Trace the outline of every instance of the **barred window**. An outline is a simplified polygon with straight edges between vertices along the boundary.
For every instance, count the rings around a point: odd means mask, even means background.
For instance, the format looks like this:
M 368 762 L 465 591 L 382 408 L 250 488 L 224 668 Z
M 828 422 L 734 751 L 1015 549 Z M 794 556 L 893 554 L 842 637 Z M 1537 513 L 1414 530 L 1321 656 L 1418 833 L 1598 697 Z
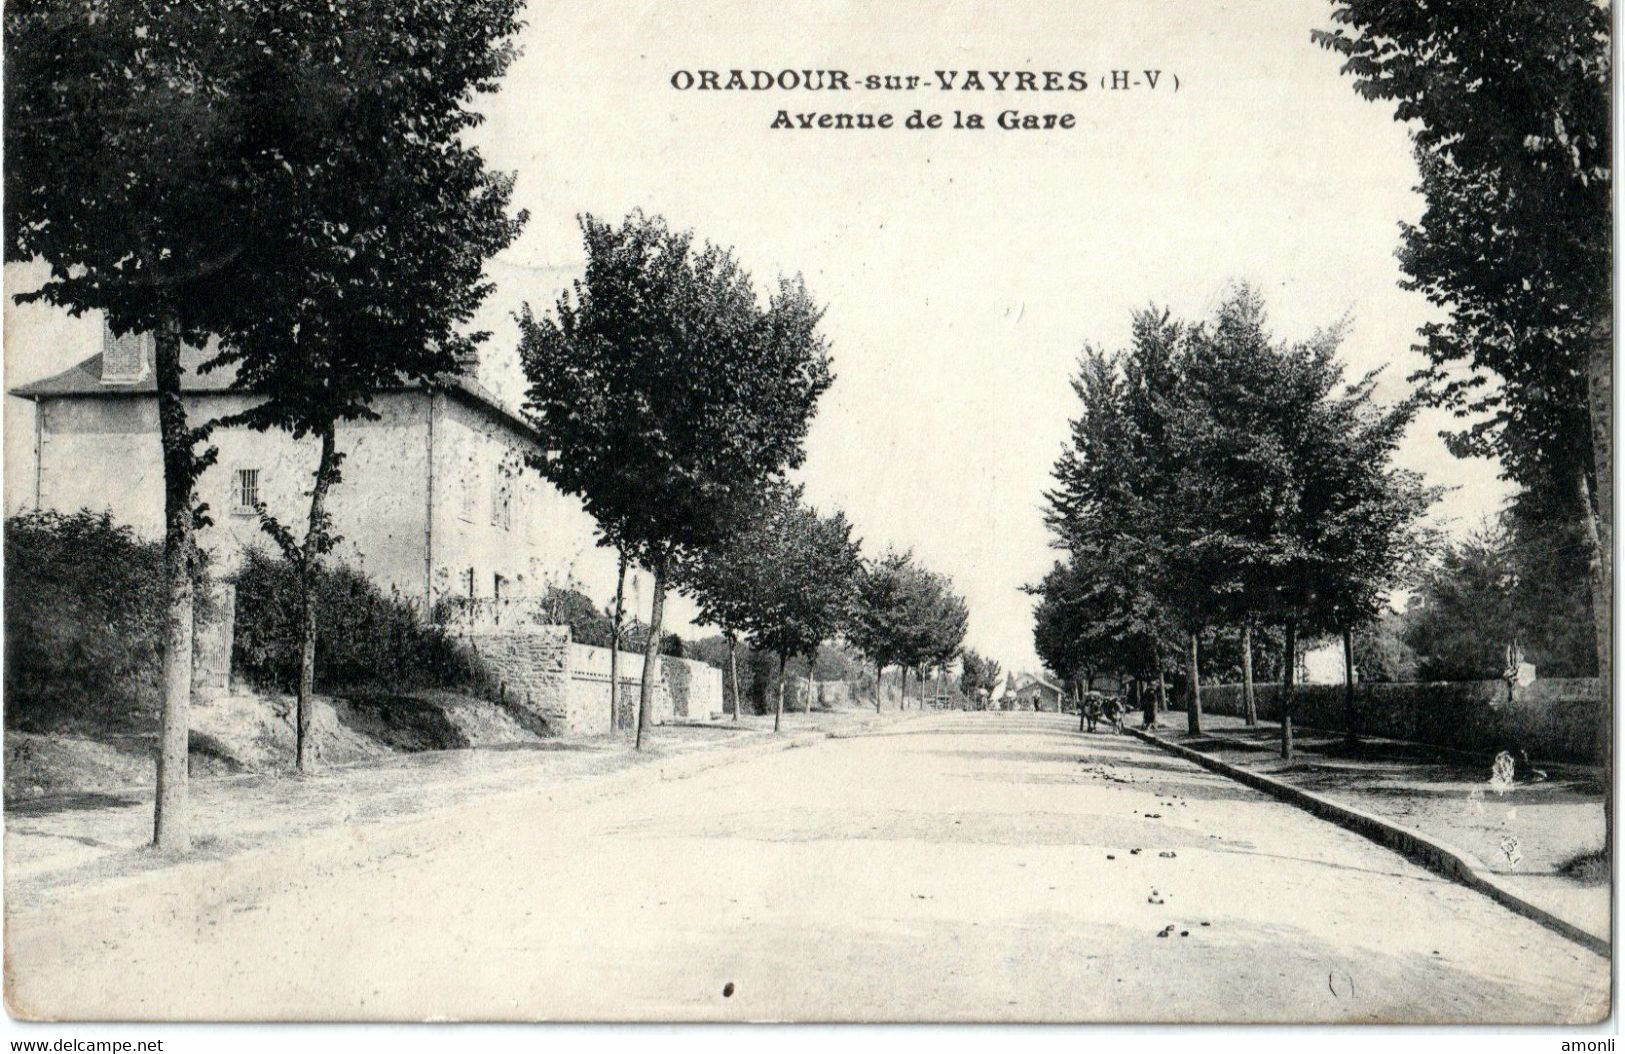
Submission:
M 240 514 L 254 513 L 259 502 L 259 469 L 238 469 L 234 477 L 233 496 L 234 511 Z

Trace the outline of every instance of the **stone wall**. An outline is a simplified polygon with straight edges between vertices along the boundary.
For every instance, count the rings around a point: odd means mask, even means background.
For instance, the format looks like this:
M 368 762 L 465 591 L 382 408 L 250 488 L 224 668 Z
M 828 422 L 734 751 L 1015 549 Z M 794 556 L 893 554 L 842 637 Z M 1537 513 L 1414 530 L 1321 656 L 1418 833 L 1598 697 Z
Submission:
M 572 642 L 569 687 L 573 709 L 582 715 L 583 730 L 598 735 L 609 731 L 610 679 L 610 649 Z M 617 678 L 619 682 L 616 697 L 615 728 L 626 729 L 634 727 L 634 714 L 640 693 L 643 664 L 643 654 L 621 651 Z M 661 696 L 657 691 L 653 705 L 655 721 L 660 722 Z
M 477 654 L 489 676 L 497 683 L 499 696 L 505 703 L 518 706 L 545 722 L 554 733 L 578 732 L 585 723 L 585 716 L 577 711 L 567 689 L 570 641 L 567 627 L 521 626 L 459 632 L 460 636 Z
M 670 714 L 674 720 L 708 720 L 724 711 L 724 702 L 721 670 L 701 661 L 665 656 L 663 660 L 663 683 L 666 687 Z
M 1601 759 L 1608 746 L 1600 731 L 1598 682 L 1595 678 L 1537 680 L 1509 691 L 1505 681 L 1410 683 L 1367 683 L 1356 686 L 1357 729 L 1364 734 L 1428 743 L 1449 748 L 1493 754 L 1501 750 L 1526 751 L 1531 758 L 1591 762 Z M 1294 723 L 1303 727 L 1342 730 L 1346 724 L 1342 685 L 1299 685 L 1295 690 Z M 1242 685 L 1203 686 L 1202 705 L 1204 712 L 1240 716 L 1245 712 Z M 1254 689 L 1260 718 L 1279 721 L 1281 685 L 1259 684 Z
M 540 604 L 532 598 L 464 598 L 440 603 L 439 612 L 446 628 L 476 652 L 508 702 L 519 705 L 545 721 L 553 733 L 567 735 L 602 735 L 611 732 L 610 649 L 572 642 L 568 626 L 547 624 Z M 662 677 L 652 702 L 652 723 L 708 719 L 722 709 L 721 671 L 698 661 L 663 657 Z M 643 655 L 621 651 L 618 673 L 616 727 L 631 729 L 641 686 Z
M 651 705 L 651 718 L 656 725 L 685 720 L 707 720 L 723 710 L 721 671 L 703 662 L 662 656 L 662 674 Z M 609 684 L 610 649 L 575 643 L 571 647 L 570 692 L 575 701 L 572 705 L 586 715 L 596 731 L 603 731 L 608 719 L 610 693 Z M 623 728 L 633 728 L 633 716 L 639 697 L 644 660 L 642 654 L 621 651 L 618 671 L 617 726 Z

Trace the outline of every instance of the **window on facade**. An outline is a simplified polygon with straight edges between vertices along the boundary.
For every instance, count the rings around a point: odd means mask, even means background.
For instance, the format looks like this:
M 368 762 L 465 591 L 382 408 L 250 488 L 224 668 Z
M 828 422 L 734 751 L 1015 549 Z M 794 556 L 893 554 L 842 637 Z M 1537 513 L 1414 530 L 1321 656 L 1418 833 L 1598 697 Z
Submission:
M 491 525 L 507 530 L 511 528 L 511 482 L 506 476 L 497 480 L 492 490 Z
M 259 491 L 259 469 L 238 469 L 234 475 L 233 494 L 234 511 L 240 514 L 253 514 L 260 500 Z
M 479 486 L 478 476 L 471 469 L 462 477 L 461 482 L 459 513 L 460 518 L 472 523 L 476 517 L 477 497 Z

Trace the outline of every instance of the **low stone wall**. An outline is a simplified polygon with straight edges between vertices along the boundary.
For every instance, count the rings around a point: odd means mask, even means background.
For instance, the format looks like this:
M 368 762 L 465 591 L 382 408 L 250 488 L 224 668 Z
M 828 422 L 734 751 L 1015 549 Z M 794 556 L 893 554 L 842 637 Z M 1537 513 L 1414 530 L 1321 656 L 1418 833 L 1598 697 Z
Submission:
M 504 703 L 518 706 L 546 722 L 548 728 L 555 732 L 573 731 L 582 723 L 583 717 L 574 707 L 568 688 L 569 651 L 571 647 L 568 626 L 527 626 L 463 630 L 458 635 L 478 656 L 487 673 L 498 685 L 499 697 Z
M 610 731 L 610 649 L 572 642 L 570 649 L 568 689 L 572 709 L 579 717 L 572 731 L 593 734 L 600 734 Z M 615 715 L 615 727 L 626 729 L 633 727 L 633 717 L 639 696 L 644 656 L 640 654 L 622 651 L 617 672 L 618 686 Z M 655 710 L 659 710 L 659 696 L 657 692 Z
M 440 614 L 447 629 L 471 646 L 500 686 L 505 700 L 522 706 L 545 721 L 556 734 L 599 735 L 633 727 L 644 665 L 643 654 L 621 651 L 616 675 L 614 720 L 611 714 L 611 649 L 573 642 L 568 626 L 547 624 L 540 604 L 531 598 L 504 598 L 500 600 L 461 600 L 443 606 Z M 707 719 L 723 710 L 721 671 L 701 662 L 662 656 L 662 672 L 652 703 L 651 720 L 657 725 L 687 719 Z
M 662 658 L 663 668 L 663 684 L 666 688 L 670 717 L 675 720 L 707 720 L 724 712 L 724 703 L 721 671 L 707 663 L 695 660 L 667 656 Z
M 706 663 L 663 655 L 661 676 L 651 706 L 651 719 L 656 725 L 678 720 L 706 720 L 723 709 L 721 672 Z M 581 715 L 580 730 L 595 732 L 608 731 L 610 691 L 610 649 L 577 643 L 570 645 L 569 688 L 572 710 Z M 643 654 L 621 651 L 619 664 L 616 721 L 619 728 L 631 728 L 640 692 L 644 660 Z
M 1604 758 L 1607 748 L 1598 711 L 1601 704 L 1596 678 L 1538 680 L 1511 690 L 1503 681 L 1359 684 L 1355 689 L 1359 733 L 1421 742 L 1449 748 L 1493 753 L 1503 750 L 1524 751 L 1532 758 L 1594 763 Z M 1299 685 L 1294 692 L 1293 723 L 1310 728 L 1343 729 L 1346 721 L 1342 685 Z M 1203 712 L 1240 716 L 1245 713 L 1242 685 L 1203 686 Z M 1260 719 L 1280 720 L 1280 684 L 1257 684 L 1254 690 Z

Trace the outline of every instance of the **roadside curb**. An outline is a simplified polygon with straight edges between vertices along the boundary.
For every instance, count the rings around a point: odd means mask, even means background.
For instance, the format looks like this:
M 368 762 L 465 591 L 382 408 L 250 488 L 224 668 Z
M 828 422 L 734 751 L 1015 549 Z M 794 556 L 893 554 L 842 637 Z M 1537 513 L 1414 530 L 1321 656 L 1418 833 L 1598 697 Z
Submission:
M 1510 910 L 1606 958 L 1611 958 L 1611 942 L 1588 932 L 1527 901 L 1490 878 L 1472 854 L 1398 824 L 1304 790 L 1267 775 L 1244 769 L 1139 729 L 1127 728 L 1131 735 L 1200 766 L 1296 806 L 1396 852 L 1434 872 L 1485 895 Z

